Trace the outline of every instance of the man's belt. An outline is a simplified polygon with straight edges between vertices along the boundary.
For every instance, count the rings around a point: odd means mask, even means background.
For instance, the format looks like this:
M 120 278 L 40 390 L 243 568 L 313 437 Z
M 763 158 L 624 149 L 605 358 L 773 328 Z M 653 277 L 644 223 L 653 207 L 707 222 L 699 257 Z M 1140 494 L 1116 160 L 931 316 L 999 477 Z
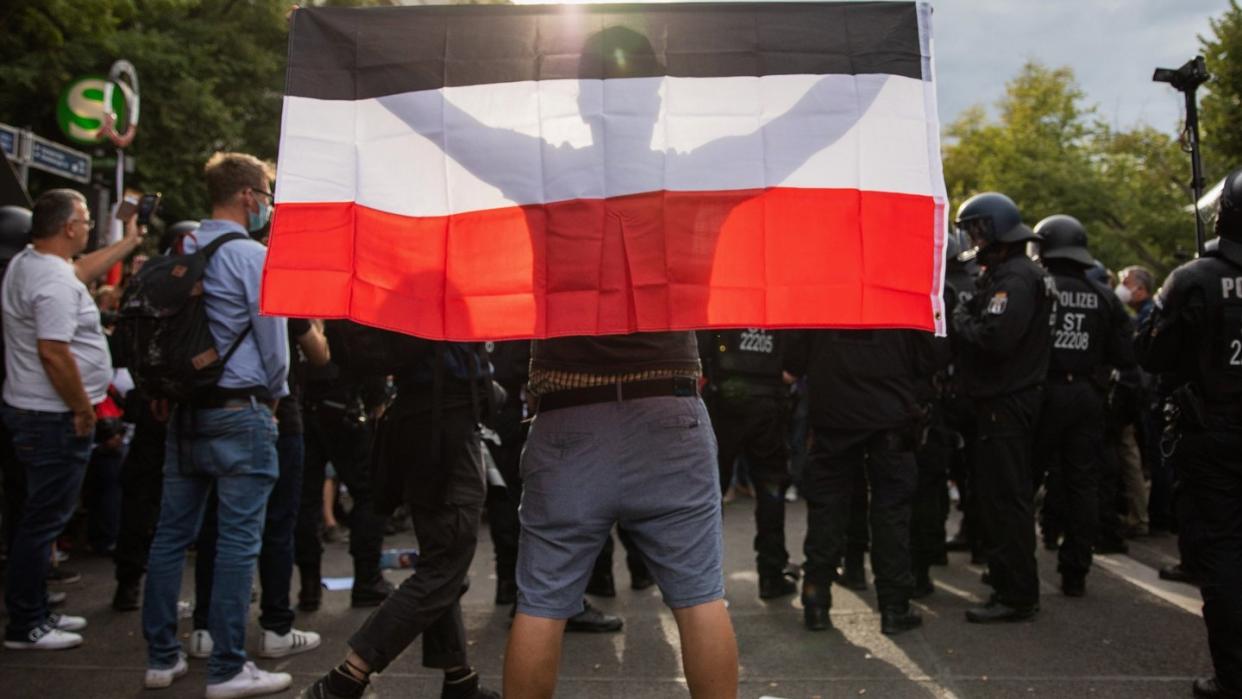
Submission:
M 680 397 L 698 396 L 698 380 L 691 378 L 679 377 L 628 382 L 620 382 L 591 387 L 560 390 L 538 397 L 537 411 L 541 412 L 608 402 L 617 402 L 647 398 L 675 396 Z

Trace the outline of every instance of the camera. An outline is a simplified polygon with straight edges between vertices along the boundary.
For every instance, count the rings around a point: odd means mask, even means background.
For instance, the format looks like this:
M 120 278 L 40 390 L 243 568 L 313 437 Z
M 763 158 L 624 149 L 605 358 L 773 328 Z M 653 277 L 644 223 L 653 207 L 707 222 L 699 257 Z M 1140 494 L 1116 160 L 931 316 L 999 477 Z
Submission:
M 1153 76 L 1153 81 L 1167 83 L 1181 92 L 1192 92 L 1202 85 L 1209 81 L 1210 77 L 1206 68 L 1205 60 L 1202 56 L 1198 56 L 1177 69 L 1161 68 L 1156 69 Z

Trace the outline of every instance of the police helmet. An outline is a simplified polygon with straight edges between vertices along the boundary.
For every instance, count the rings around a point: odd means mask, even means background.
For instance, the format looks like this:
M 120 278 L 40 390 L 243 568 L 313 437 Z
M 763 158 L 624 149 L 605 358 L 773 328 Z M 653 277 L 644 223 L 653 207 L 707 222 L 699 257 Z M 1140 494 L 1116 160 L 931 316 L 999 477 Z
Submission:
M 1219 201 L 1215 230 L 1217 235 L 1227 240 L 1242 241 L 1242 167 L 1230 172 L 1224 179 Z
M 1088 250 L 1088 238 L 1085 229 L 1077 219 L 1067 215 L 1054 215 L 1044 219 L 1037 224 L 1034 231 L 1039 238 L 1040 258 L 1047 260 L 1068 260 L 1090 268 L 1096 262 Z
M 9 260 L 24 248 L 30 241 L 32 214 L 30 210 L 20 206 L 1 206 L 0 211 L 0 260 Z
M 1037 239 L 1033 231 L 1022 222 L 1020 211 L 1015 203 L 1003 193 L 988 192 L 975 195 L 963 203 L 958 211 L 955 224 L 960 233 L 968 238 L 974 246 L 982 249 L 996 243 L 1021 243 Z
M 200 225 L 199 221 L 191 220 L 183 220 L 168 226 L 160 241 L 160 247 L 161 251 L 166 251 L 179 252 L 181 249 L 181 242 L 186 236 L 194 233 L 198 229 Z
M 1103 263 L 1097 260 L 1086 270 L 1086 276 L 1093 281 L 1105 286 L 1112 286 L 1110 282 L 1110 273 Z

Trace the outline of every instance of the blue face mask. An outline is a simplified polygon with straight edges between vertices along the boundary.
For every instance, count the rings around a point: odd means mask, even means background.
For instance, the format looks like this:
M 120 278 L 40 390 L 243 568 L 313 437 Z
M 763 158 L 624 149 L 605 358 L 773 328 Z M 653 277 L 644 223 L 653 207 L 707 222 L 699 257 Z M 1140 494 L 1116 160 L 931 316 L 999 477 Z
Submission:
M 271 217 L 272 209 L 270 205 L 264 201 L 257 201 L 259 207 L 257 212 L 248 212 L 248 231 L 253 234 L 261 231 L 268 223 Z

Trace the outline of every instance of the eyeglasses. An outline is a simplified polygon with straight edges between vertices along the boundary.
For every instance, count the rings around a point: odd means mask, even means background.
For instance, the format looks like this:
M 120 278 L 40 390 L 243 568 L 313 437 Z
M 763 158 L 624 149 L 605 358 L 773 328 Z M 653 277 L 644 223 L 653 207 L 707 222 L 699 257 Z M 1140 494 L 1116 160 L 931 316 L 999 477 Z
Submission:
M 89 229 L 95 227 L 95 221 L 92 219 L 73 219 L 68 222 L 68 224 L 81 223 L 85 223 Z
M 267 191 L 259 189 L 252 188 L 251 192 L 255 194 L 260 194 L 265 196 L 274 201 L 274 193 Z

